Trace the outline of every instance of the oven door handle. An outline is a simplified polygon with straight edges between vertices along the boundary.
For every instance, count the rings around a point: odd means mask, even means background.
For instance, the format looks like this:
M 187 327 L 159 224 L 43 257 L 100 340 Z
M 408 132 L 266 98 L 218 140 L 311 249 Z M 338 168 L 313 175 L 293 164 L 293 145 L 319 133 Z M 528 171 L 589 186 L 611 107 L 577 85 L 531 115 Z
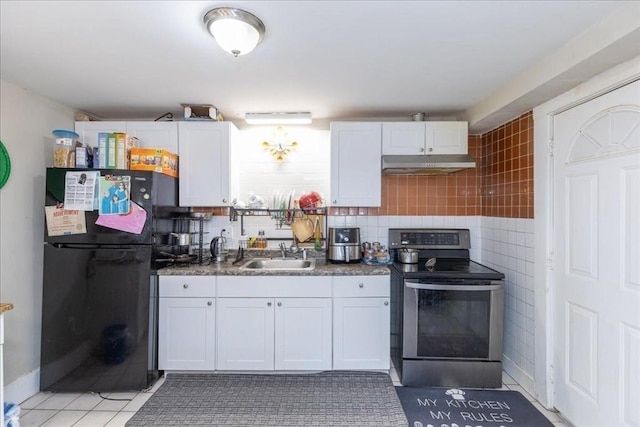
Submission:
M 499 281 L 497 284 L 483 285 L 451 285 L 432 283 L 421 283 L 408 280 L 405 280 L 405 285 L 409 288 L 421 290 L 447 290 L 470 291 L 488 291 L 497 290 L 501 289 L 503 285 Z

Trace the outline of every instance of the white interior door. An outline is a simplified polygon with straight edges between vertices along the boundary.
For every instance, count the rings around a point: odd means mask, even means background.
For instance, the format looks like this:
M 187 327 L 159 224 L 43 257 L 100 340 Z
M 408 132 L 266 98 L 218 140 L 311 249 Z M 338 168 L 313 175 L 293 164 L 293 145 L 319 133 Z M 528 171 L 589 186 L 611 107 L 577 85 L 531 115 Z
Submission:
M 555 294 L 554 316 L 555 336 L 554 378 L 555 407 L 576 426 L 640 426 L 640 104 L 640 80 L 554 116 L 554 224 L 555 230 L 553 287 Z

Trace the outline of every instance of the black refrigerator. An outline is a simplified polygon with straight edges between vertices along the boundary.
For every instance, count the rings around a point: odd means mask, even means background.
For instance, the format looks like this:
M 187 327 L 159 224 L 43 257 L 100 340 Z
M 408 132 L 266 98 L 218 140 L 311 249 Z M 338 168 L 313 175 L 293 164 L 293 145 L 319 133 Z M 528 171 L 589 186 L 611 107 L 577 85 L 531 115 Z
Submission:
M 172 211 L 178 204 L 178 184 L 176 178 L 155 172 L 124 170 L 98 170 L 101 176 L 126 176 L 130 187 L 129 199 L 146 211 L 146 219 L 140 233 L 123 231 L 94 224 L 100 215 L 96 209 L 82 212 L 86 221 L 86 233 L 49 236 L 46 222 L 44 229 L 44 252 L 40 387 L 41 391 L 72 392 L 98 392 L 143 390 L 152 385 L 159 376 L 157 365 L 158 285 L 156 272 L 155 257 L 159 250 L 156 243 L 157 236 L 167 234 L 172 228 Z M 46 187 L 45 206 L 57 206 L 65 200 L 65 173 L 83 171 L 78 169 L 48 168 L 46 172 Z

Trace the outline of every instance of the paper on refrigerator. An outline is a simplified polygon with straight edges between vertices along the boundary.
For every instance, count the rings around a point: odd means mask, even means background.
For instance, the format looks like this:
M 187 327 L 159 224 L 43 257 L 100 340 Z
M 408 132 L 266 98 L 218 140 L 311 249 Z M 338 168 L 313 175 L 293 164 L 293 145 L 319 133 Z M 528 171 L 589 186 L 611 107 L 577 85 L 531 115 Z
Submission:
M 71 210 L 90 211 L 95 209 L 95 202 L 97 191 L 97 185 L 99 177 L 99 171 L 68 171 L 65 175 L 65 183 L 64 206 L 66 210 Z
M 53 206 L 45 206 L 45 211 L 47 231 L 48 236 L 58 236 L 76 234 L 82 234 L 87 232 L 86 227 L 86 221 L 85 212 L 80 210 L 70 210 L 63 207 Z
M 129 214 L 121 215 L 99 215 L 95 223 L 97 225 L 135 234 L 141 234 L 147 219 L 147 214 L 146 210 L 131 200 L 130 204 L 131 206 Z

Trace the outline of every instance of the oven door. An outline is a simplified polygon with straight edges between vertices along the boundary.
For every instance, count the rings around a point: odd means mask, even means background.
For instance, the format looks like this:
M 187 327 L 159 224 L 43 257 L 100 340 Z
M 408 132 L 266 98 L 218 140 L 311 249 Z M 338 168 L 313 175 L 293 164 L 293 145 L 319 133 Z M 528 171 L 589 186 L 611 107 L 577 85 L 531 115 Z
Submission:
M 474 284 L 458 284 L 454 282 L 423 280 L 405 280 L 403 320 L 403 359 L 454 359 L 477 360 L 501 360 L 504 302 L 504 281 L 485 281 Z

